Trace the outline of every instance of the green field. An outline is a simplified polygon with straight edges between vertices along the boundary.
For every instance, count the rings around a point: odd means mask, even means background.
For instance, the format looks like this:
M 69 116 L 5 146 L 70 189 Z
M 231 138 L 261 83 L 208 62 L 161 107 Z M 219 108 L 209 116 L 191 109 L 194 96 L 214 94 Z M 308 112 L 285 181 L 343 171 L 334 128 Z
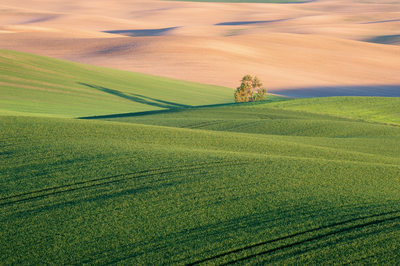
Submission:
M 48 58 L 4 50 L 0 50 L 0 112 L 16 113 L 23 115 L 42 115 L 47 116 L 70 117 L 111 113 L 116 112 L 132 112 L 180 108 L 195 105 L 208 105 L 232 102 L 232 89 L 163 78 L 141 74 L 102 68 L 74 63 Z
M 335 116 L 346 117 L 351 119 L 400 125 L 400 98 L 396 97 L 391 98 L 371 97 L 329 97 L 325 98 L 318 98 L 298 99 L 291 101 L 276 103 L 269 105 L 271 107 L 275 107 L 281 109 L 309 112 L 320 114 L 329 114 Z
M 232 104 L 232 90 L 83 65 L 8 51 L 1 51 L 0 105 L 0 261 L 4 264 L 219 264 L 230 263 L 299 264 L 397 264 L 400 260 L 400 128 L 396 115 L 399 111 L 398 98 L 368 98 L 284 99 L 276 97 L 262 103 Z M 163 106 L 129 100 L 134 95 Z

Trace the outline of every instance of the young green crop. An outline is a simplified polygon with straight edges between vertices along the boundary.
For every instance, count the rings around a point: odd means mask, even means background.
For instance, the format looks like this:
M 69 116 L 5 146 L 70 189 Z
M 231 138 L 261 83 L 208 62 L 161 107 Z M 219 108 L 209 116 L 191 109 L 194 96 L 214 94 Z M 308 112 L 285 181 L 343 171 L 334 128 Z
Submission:
M 69 62 L 45 57 L 4 50 L 0 50 L 0 111 L 11 114 L 68 117 L 99 115 L 105 114 L 181 108 L 191 106 L 216 104 L 233 102 L 232 96 L 233 90 L 228 88 L 194 83 L 123 71 L 97 67 Z
M 383 136 L 398 135 L 399 130 L 395 127 L 388 127 L 382 124 L 368 123 L 362 123 L 360 121 L 323 114 L 316 114 L 309 112 L 302 112 L 277 108 L 277 106 L 284 106 L 299 100 L 297 99 L 285 101 L 258 103 L 239 104 L 215 107 L 203 108 L 191 108 L 165 112 L 142 114 L 138 115 L 134 113 L 130 115 L 124 114 L 114 114 L 107 116 L 101 116 L 87 117 L 87 119 L 96 119 L 112 121 L 127 122 L 187 128 L 249 133 L 256 134 L 281 135 L 308 136 L 333 137 L 378 136 Z M 388 107 L 388 114 L 395 115 Z M 339 110 L 337 113 L 342 114 Z M 308 100 L 305 105 L 307 107 Z
M 308 100 L 304 111 L 278 109 L 297 102 L 296 108 L 300 108 L 300 99 L 284 101 L 277 97 L 260 104 L 230 104 L 232 92 L 219 88 L 212 92 L 222 98 L 193 97 L 194 93 L 212 91 L 214 87 L 169 80 L 171 87 L 163 87 L 165 79 L 68 63 L 61 61 L 1 50 L 0 64 L 7 74 L 1 76 L 0 122 L 0 261 L 4 264 L 208 264 L 238 263 L 247 264 L 328 264 L 350 263 L 371 264 L 396 264 L 400 259 L 400 144 L 400 127 L 339 117 L 341 111 L 330 107 L 317 114 Z M 386 111 L 386 115 L 395 113 L 390 99 L 368 98 Z M 331 103 L 343 104 L 347 98 L 333 98 Z M 205 104 L 222 104 L 218 107 L 188 107 Z M 140 94 L 143 103 L 135 102 L 132 97 Z M 81 119 L 62 118 L 75 116 L 86 117 Z M 185 88 L 194 89 L 185 93 Z M 169 94 L 176 87 L 175 94 Z
M 325 98 L 318 98 L 296 99 L 284 102 L 274 103 L 268 106 L 274 108 L 308 112 L 322 114 L 327 114 L 341 117 L 345 117 L 353 119 L 366 121 L 400 125 L 400 97 L 327 97 Z
M 359 137 L 354 140 L 333 138 L 280 136 L 209 131 L 109 122 L 48 118 L 14 117 L 1 116 L 2 131 L 0 223 L 2 223 L 0 257 L 4 263 L 132 263 L 136 264 L 189 263 L 209 258 L 211 263 L 220 263 L 242 258 L 249 255 L 299 242 L 299 244 L 258 256 L 257 260 L 282 262 L 291 261 L 297 249 L 310 262 L 328 258 L 327 247 L 334 250 L 338 261 L 352 261 L 364 258 L 357 252 L 349 253 L 346 245 L 354 245 L 354 250 L 365 251 L 372 260 L 395 262 L 399 255 L 389 248 L 399 246 L 398 238 L 387 236 L 399 234 L 398 220 L 400 153 L 394 143 L 399 141 L 400 137 Z M 386 249 L 365 249 L 365 241 L 370 247 L 380 240 L 385 241 Z M 250 248 L 213 259 L 213 257 L 246 246 Z M 253 248 L 250 246 L 283 237 L 282 239 Z M 361 141 L 373 144 L 369 147 L 358 147 Z M 326 248 L 306 250 L 315 245 L 322 245 Z M 358 230 L 366 230 L 366 235 L 358 234 Z M 372 146 L 380 147 L 380 152 L 373 150 Z

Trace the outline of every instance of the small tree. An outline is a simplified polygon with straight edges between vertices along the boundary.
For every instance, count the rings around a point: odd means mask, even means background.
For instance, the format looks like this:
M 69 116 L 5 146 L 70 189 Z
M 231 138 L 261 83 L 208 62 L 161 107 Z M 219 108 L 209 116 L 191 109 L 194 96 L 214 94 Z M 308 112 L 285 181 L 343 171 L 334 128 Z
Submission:
M 241 81 L 241 85 L 236 89 L 235 96 L 235 101 L 238 102 L 247 102 L 251 100 L 253 96 L 253 92 L 252 88 L 253 80 L 252 76 L 249 75 L 245 75 L 242 79 Z
M 262 88 L 263 84 L 262 83 L 258 78 L 256 75 L 254 78 L 250 75 L 246 75 L 242 78 L 241 83 L 241 85 L 237 88 L 234 94 L 235 100 L 235 102 L 244 102 L 255 101 L 264 100 L 266 92 L 266 88 Z

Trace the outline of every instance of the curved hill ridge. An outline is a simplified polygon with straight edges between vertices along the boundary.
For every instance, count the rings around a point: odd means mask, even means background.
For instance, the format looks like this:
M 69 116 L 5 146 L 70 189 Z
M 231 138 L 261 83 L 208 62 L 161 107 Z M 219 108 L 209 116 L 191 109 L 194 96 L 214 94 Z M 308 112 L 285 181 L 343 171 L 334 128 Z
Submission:
M 209 105 L 233 102 L 233 90 L 228 88 L 189 82 L 124 71 L 79 64 L 51 58 L 0 49 L 0 67 L 2 71 L 0 75 L 0 111 L 15 112 L 26 115 L 37 114 L 67 117 L 98 115 L 119 112 L 137 112 L 154 110 L 173 109 L 201 105 Z
M 227 106 L 226 113 L 231 109 L 227 107 L 233 103 L 233 90 L 229 88 L 182 81 L 143 74 L 85 65 L 51 58 L 6 50 L 0 50 L 0 66 L 3 71 L 0 75 L 0 111 L 7 114 L 58 116 L 63 117 L 84 117 L 98 119 L 116 119 L 120 121 L 136 119 L 142 116 L 146 120 L 147 115 L 154 114 L 153 118 L 166 115 L 175 118 L 185 114 L 197 114 L 201 117 L 202 111 L 197 107 Z M 271 112 L 273 107 L 282 110 L 304 111 L 312 113 L 325 114 L 354 119 L 392 124 L 400 124 L 398 113 L 399 98 L 353 97 L 339 97 L 300 99 L 289 99 L 269 95 L 267 105 L 259 105 L 266 107 Z M 398 91 L 398 86 L 393 86 L 392 93 Z M 169 125 L 167 117 L 163 125 Z M 217 108 L 216 112 L 222 111 L 226 109 Z M 171 111 L 179 111 L 179 113 L 173 113 L 167 114 Z M 244 123 L 250 123 L 245 118 Z M 251 110 L 258 112 L 256 108 Z

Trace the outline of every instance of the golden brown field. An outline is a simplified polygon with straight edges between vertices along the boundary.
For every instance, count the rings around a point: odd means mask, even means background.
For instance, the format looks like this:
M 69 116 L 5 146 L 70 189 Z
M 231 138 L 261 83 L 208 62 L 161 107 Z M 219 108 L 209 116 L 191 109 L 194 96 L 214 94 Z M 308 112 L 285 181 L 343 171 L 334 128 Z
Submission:
M 249 73 L 258 75 L 270 91 L 291 95 L 290 90 L 299 89 L 292 95 L 301 96 L 304 89 L 315 88 L 312 92 L 317 96 L 330 95 L 332 90 L 344 95 L 398 95 L 400 80 L 400 49 L 399 45 L 400 1 L 388 0 L 319 0 L 311 3 L 297 4 L 200 3 L 147 0 L 106 1 L 102 0 L 75 1 L 59 0 L 3 0 L 0 5 L 0 48 L 17 50 L 91 64 L 158 75 L 186 80 L 235 87 L 242 75 Z

